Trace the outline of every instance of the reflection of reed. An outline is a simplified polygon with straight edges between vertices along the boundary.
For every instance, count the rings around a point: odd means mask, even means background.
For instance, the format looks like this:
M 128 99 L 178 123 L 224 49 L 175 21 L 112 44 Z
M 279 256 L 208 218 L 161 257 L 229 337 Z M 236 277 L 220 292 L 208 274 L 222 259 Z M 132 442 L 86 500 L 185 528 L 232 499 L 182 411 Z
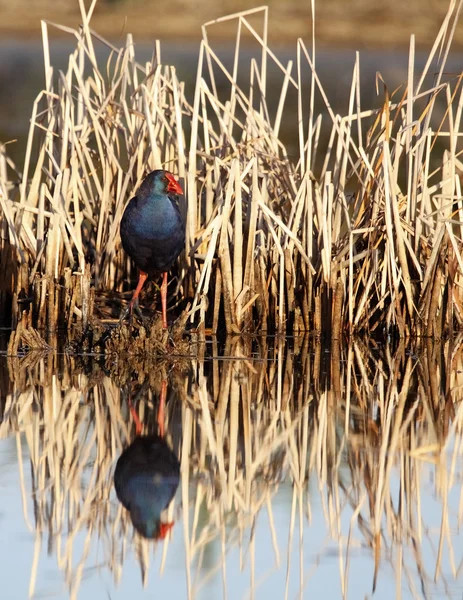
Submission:
M 151 382 L 136 406 L 147 435 L 157 430 L 156 416 L 162 376 L 170 379 L 164 421 L 167 443 L 180 458 L 182 487 L 176 501 L 170 504 L 165 522 L 178 521 L 172 535 L 179 536 L 183 528 L 188 596 L 194 599 L 213 576 L 222 573 L 224 590 L 228 588 L 226 557 L 231 548 L 239 548 L 242 564 L 250 569 L 252 594 L 257 588 L 262 574 L 256 571 L 256 527 L 258 515 L 267 514 L 273 549 L 274 569 L 286 568 L 286 595 L 291 578 L 297 577 L 301 591 L 316 571 L 327 550 L 319 547 L 317 559 L 308 566 L 304 543 L 319 497 L 326 527 L 339 555 L 339 572 L 342 595 L 347 596 L 352 560 L 359 547 L 366 548 L 374 566 L 368 575 L 370 589 L 376 585 L 379 569 L 389 563 L 396 573 L 398 587 L 419 585 L 427 595 L 435 585 L 447 585 L 450 571 L 455 579 L 460 574 L 451 532 L 462 513 L 452 514 L 447 503 L 450 493 L 462 493 L 459 459 L 462 451 L 463 414 L 460 405 L 463 392 L 461 340 L 413 348 L 367 347 L 358 342 L 330 353 L 306 340 L 262 340 L 235 338 L 226 341 L 222 360 L 198 359 L 184 376 L 164 364 L 150 372 Z M 136 535 L 125 510 L 107 501 L 112 489 L 113 466 L 135 436 L 135 423 L 127 401 L 148 377 L 133 373 L 132 380 L 121 388 L 103 373 L 81 374 L 66 358 L 51 355 L 23 368 L 16 358 L 10 364 L 11 390 L 6 399 L 1 436 L 23 431 L 31 457 L 33 497 L 22 488 L 25 508 L 33 501 L 35 523 L 27 522 L 36 533 L 36 551 L 29 589 L 33 592 L 42 542 L 46 537 L 74 597 L 78 591 L 93 539 L 98 539 L 105 565 L 119 582 L 128 545 L 133 545 L 145 581 L 150 567 L 149 547 L 154 544 Z M 423 490 L 429 462 L 435 465 L 434 490 L 441 507 L 438 536 L 422 518 Z M 293 486 L 286 546 L 275 522 L 275 497 L 288 484 Z M 206 549 L 212 540 L 220 544 L 220 554 L 214 565 Z M 168 536 L 161 546 L 161 570 L 173 546 Z M 435 544 L 434 563 L 424 562 L 423 547 Z M 81 557 L 75 561 L 77 535 L 87 536 Z M 25 468 L 17 454 L 23 483 Z M 443 569 L 443 556 L 451 563 Z M 295 563 L 294 548 L 300 557 Z

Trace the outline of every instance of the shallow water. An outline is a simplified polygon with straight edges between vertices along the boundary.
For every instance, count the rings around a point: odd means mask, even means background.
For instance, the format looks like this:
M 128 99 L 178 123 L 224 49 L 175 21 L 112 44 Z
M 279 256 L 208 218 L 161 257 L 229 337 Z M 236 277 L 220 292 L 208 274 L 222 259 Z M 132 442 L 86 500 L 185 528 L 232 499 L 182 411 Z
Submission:
M 5 39 L 0 41 L 0 143 L 8 143 L 7 152 L 21 170 L 23 164 L 33 102 L 44 86 L 43 48 L 40 39 L 21 40 Z M 406 83 L 408 74 L 408 51 L 384 50 L 379 51 L 360 51 L 360 71 L 361 105 L 364 111 L 382 106 L 384 99 L 384 88 L 382 83 L 377 85 L 377 74 L 381 75 L 390 93 Z M 342 115 L 347 114 L 357 48 L 318 47 L 316 58 L 317 73 L 333 111 Z M 192 103 L 198 62 L 199 44 L 188 42 L 178 45 L 161 39 L 161 58 L 163 63 L 176 67 L 179 80 L 185 82 L 186 96 Z M 297 92 L 290 86 L 288 92 L 280 132 L 281 141 L 285 144 L 290 160 L 297 160 L 299 156 L 298 142 Z M 71 37 L 59 37 L 51 28 L 50 33 L 50 57 L 56 79 L 60 70 L 66 71 L 70 53 L 75 50 L 75 40 Z M 281 70 L 269 59 L 267 67 L 267 90 L 266 99 L 270 115 L 275 115 L 279 100 L 283 78 Z M 256 45 L 250 44 L 241 48 L 241 59 L 238 80 L 244 91 L 248 91 L 251 58 L 260 61 L 261 49 Z M 271 45 L 271 49 L 286 68 L 289 60 L 293 61 L 292 75 L 296 77 L 296 39 L 293 45 L 279 46 Z M 315 96 L 315 113 L 324 115 L 321 137 L 327 140 L 331 130 L 331 122 L 325 103 L 317 90 Z M 234 48 L 228 43 L 213 42 L 213 47 L 221 61 L 232 72 Z M 449 79 L 461 72 L 461 52 L 455 51 L 447 58 L 446 73 Z M 154 45 L 145 43 L 135 43 L 136 59 L 142 64 L 151 59 Z M 304 115 L 308 115 L 310 68 L 303 61 L 302 79 L 303 95 L 307 103 L 303 108 Z M 215 75 L 219 96 L 228 99 L 230 91 L 225 79 L 216 68 Z M 428 52 L 420 50 L 415 54 L 415 71 L 417 82 L 428 57 Z M 110 52 L 102 43 L 95 41 L 95 53 L 100 65 L 106 65 Z M 437 127 L 447 107 L 443 97 L 437 96 L 438 110 L 434 110 Z M 425 84 L 432 88 L 433 75 L 439 71 L 435 60 L 431 64 Z M 124 46 L 125 39 L 111 40 L 117 48 Z M 400 98 L 403 92 L 401 87 L 396 93 L 395 99 Z M 189 120 L 185 119 L 185 130 L 189 125 Z
M 55 354 L 0 358 L 0 392 L 2 416 L 0 427 L 0 518 L 4 541 L 0 554 L 3 598 L 139 598 L 169 595 L 174 598 L 359 598 L 461 598 L 463 591 L 461 522 L 462 516 L 462 362 L 460 341 L 406 347 L 356 344 L 331 350 L 306 340 L 234 340 L 197 347 L 194 359 L 176 358 L 169 362 L 123 357 L 99 360 Z M 161 516 L 162 523 L 175 523 L 163 539 L 147 540 L 135 532 L 128 510 L 119 503 L 112 480 L 119 457 L 140 435 L 159 435 L 180 461 L 180 480 L 173 499 Z M 148 496 L 153 506 L 157 495 Z

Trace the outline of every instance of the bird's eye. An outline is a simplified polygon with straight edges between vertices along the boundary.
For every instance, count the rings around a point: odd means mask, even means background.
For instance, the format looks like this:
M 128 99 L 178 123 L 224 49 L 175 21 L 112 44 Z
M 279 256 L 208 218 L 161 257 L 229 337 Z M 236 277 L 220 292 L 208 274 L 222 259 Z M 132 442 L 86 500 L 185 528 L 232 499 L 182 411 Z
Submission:
M 167 177 L 165 175 L 163 178 L 162 176 L 162 181 L 165 183 L 169 182 L 168 181 Z

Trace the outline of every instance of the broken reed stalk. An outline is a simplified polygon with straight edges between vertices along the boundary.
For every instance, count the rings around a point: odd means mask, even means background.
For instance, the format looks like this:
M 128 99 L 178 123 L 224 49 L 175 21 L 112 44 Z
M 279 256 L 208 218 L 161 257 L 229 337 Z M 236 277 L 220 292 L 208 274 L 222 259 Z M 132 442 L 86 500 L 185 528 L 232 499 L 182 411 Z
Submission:
M 162 377 L 168 377 L 169 398 L 164 419 L 167 440 L 182 464 L 182 492 L 169 510 L 169 520 L 177 521 L 171 535 L 183 538 L 190 598 L 216 570 L 224 572 L 224 590 L 230 585 L 225 576 L 235 546 L 253 572 L 252 581 L 258 582 L 262 573 L 249 554 L 252 537 L 258 550 L 263 531 L 255 524 L 269 521 L 275 564 L 291 578 L 298 577 L 298 564 L 289 562 L 299 553 L 303 565 L 304 539 L 310 538 L 310 552 L 325 556 L 328 548 L 339 545 L 341 585 L 349 589 L 349 557 L 361 547 L 371 555 L 371 568 L 364 585 L 370 590 L 377 570 L 391 560 L 395 571 L 410 570 L 408 578 L 397 577 L 399 583 L 425 580 L 430 587 L 448 584 L 449 569 L 441 576 L 442 552 L 458 552 L 458 538 L 450 535 L 462 518 L 461 491 L 463 341 L 430 342 L 411 349 L 400 343 L 397 348 L 356 344 L 341 349 L 338 357 L 327 355 L 320 344 L 312 345 L 306 338 L 293 347 L 281 338 L 270 346 L 266 337 L 252 342 L 237 336 L 228 339 L 223 362 L 198 360 L 189 366 L 187 377 L 159 363 L 137 373 L 123 364 L 111 378 L 94 370 L 87 377 L 74 359 L 58 354 L 9 360 L 10 370 L 0 436 L 22 436 L 30 454 L 33 494 L 28 494 L 23 444 L 18 443 L 18 465 L 23 488 L 26 524 L 38 538 L 29 587 L 32 596 L 41 552 L 52 548 L 70 591 L 77 597 L 82 575 L 96 555 L 119 582 L 130 548 L 136 553 L 144 580 L 156 564 L 148 559 L 151 543 L 161 552 L 160 542 L 148 542 L 135 535 L 126 511 L 110 499 L 114 462 L 135 437 L 135 424 L 126 399 L 137 395 L 136 408 L 146 433 L 156 431 L 156 410 Z M 315 519 L 325 525 L 329 539 L 316 548 L 309 526 Z M 203 551 L 215 539 L 224 547 L 212 563 Z M 307 588 L 327 575 L 316 559 Z M 178 561 L 178 552 L 164 541 L 163 561 Z M 440 547 L 431 564 L 421 558 L 428 548 Z M 282 502 L 287 504 L 285 527 L 281 532 Z M 422 500 L 423 489 L 434 498 L 432 506 Z M 143 381 L 151 384 L 138 396 Z M 416 553 L 416 562 L 408 560 L 410 551 Z M 276 529 L 274 508 L 280 517 Z M 39 543 L 46 534 L 49 545 Z M 87 552 L 98 545 L 98 553 Z M 50 376 L 59 370 L 60 378 Z
M 314 40 L 310 53 L 302 40 L 298 40 L 296 63 L 282 64 L 267 44 L 267 8 L 242 12 L 204 25 L 193 97 L 190 103 L 173 67 L 162 64 L 159 43 L 150 62 L 138 64 L 131 35 L 122 49 L 114 47 L 89 28 L 90 15 L 81 4 L 83 26 L 77 31 L 56 25 L 79 40 L 64 72 L 55 73 L 50 61 L 47 23 L 42 23 L 46 86 L 34 103 L 26 154 L 19 189 L 14 184 L 4 147 L 0 147 L 0 193 L 1 261 L 9 273 L 0 290 L 2 306 L 12 306 L 11 323 L 15 326 L 25 298 L 32 298 L 32 325 L 51 328 L 91 317 L 86 266 L 90 264 L 95 292 L 128 290 L 134 268 L 122 251 L 117 228 L 126 203 L 148 170 L 163 166 L 182 178 L 185 188 L 186 248 L 176 271 L 178 294 L 193 301 L 192 321 L 206 329 L 235 333 L 247 330 L 294 332 L 308 330 L 327 335 L 360 332 L 440 336 L 463 326 L 462 281 L 463 205 L 461 199 L 461 149 L 462 77 L 445 76 L 445 65 L 461 3 L 452 2 L 422 73 L 416 73 L 414 40 L 411 36 L 408 81 L 391 95 L 379 77 L 384 103 L 379 110 L 363 110 L 360 101 L 360 57 L 355 55 L 348 115 L 334 115 L 317 73 Z M 237 21 L 237 40 L 231 68 L 224 64 L 209 41 L 208 32 L 218 22 L 232 19 Z M 299 141 L 299 158 L 293 165 L 280 138 L 281 125 L 292 126 L 286 110 L 289 90 L 295 90 L 298 100 L 298 122 L 292 124 Z M 250 65 L 249 86 L 241 84 L 244 67 L 241 55 L 244 32 L 260 49 Z M 270 62 L 280 71 L 277 108 L 273 117 L 266 87 Z M 320 94 L 327 107 L 328 121 L 314 113 L 314 94 Z M 443 249 L 451 246 L 456 263 L 450 266 Z M 306 96 L 303 75 L 310 68 L 310 94 Z M 82 277 L 81 297 L 74 296 L 74 287 Z M 451 297 L 453 309 L 447 316 L 444 299 Z M 438 316 L 443 325 L 437 329 L 427 323 Z M 324 130 L 329 130 L 327 147 L 321 142 Z M 434 286 L 436 274 L 442 273 L 441 286 Z M 437 71 L 432 77 L 431 64 L 437 62 Z M 260 34 L 255 18 L 262 17 Z

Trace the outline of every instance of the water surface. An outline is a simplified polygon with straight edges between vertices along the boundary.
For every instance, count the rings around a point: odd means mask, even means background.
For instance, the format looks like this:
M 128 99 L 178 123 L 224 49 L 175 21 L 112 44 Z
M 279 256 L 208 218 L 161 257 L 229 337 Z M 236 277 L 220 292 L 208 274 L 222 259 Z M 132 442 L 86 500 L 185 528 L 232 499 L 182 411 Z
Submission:
M 81 358 L 52 353 L 0 359 L 2 421 L 0 427 L 1 519 L 4 541 L 1 552 L 3 598 L 137 598 L 169 596 L 179 598 L 372 598 L 461 598 L 463 591 L 461 521 L 462 473 L 461 342 L 410 347 L 355 344 L 332 351 L 308 340 L 233 340 L 196 348 L 196 358 L 160 362 L 148 357 Z M 159 435 L 180 463 L 180 477 L 173 501 L 161 515 L 162 523 L 174 523 L 164 539 L 147 540 L 135 531 L 128 511 L 118 502 L 113 481 L 117 460 L 140 435 Z
M 24 40 L 0 39 L 0 143 L 8 143 L 7 153 L 22 170 L 33 102 L 44 86 L 45 79 L 42 44 L 39 39 Z M 360 51 L 360 82 L 362 111 L 381 107 L 385 97 L 383 84 L 376 78 L 379 73 L 391 93 L 397 89 L 395 100 L 399 101 L 403 94 L 408 75 L 408 51 L 370 51 Z M 318 47 L 315 59 L 317 73 L 333 112 L 345 116 L 348 112 L 353 72 L 356 59 L 356 48 L 330 48 Z M 161 59 L 163 64 L 175 66 L 180 81 L 184 81 L 187 99 L 193 103 L 199 49 L 199 45 L 188 41 L 180 45 L 161 39 Z M 290 159 L 297 161 L 299 154 L 297 137 L 298 131 L 298 103 L 296 90 L 289 85 L 280 132 L 281 141 L 285 144 Z M 59 36 L 50 28 L 50 58 L 56 82 L 60 70 L 66 72 L 70 54 L 76 49 L 75 38 Z M 282 70 L 269 57 L 267 65 L 267 83 L 266 100 L 270 116 L 274 118 L 279 101 L 283 79 Z M 251 58 L 260 63 L 262 51 L 258 45 L 249 43 L 241 48 L 238 81 L 244 92 L 249 93 Z M 289 61 L 293 61 L 292 75 L 297 78 L 296 42 L 292 45 L 270 47 L 286 69 Z M 323 115 L 322 141 L 330 135 L 332 124 L 324 101 L 317 88 L 315 96 L 315 116 Z M 213 42 L 213 48 L 219 58 L 231 74 L 233 69 L 234 47 L 228 43 Z M 309 112 L 310 84 L 311 73 L 307 62 L 302 60 L 303 115 L 307 119 Z M 457 79 L 461 70 L 461 52 L 456 51 L 447 58 L 445 80 Z M 135 55 L 138 62 L 143 65 L 153 57 L 154 44 L 135 42 Z M 102 42 L 95 41 L 95 53 L 101 72 L 106 72 L 110 51 Z M 230 91 L 226 78 L 215 67 L 215 75 L 219 96 L 224 100 L 229 97 Z M 417 83 L 428 57 L 428 52 L 418 51 L 415 57 L 415 74 Z M 445 94 L 440 94 L 437 99 L 436 129 L 446 110 Z M 438 70 L 437 59 L 431 63 L 425 85 L 431 88 L 434 75 Z M 126 39 L 110 40 L 116 48 L 124 47 Z M 184 118 L 184 128 L 188 131 L 189 119 Z

